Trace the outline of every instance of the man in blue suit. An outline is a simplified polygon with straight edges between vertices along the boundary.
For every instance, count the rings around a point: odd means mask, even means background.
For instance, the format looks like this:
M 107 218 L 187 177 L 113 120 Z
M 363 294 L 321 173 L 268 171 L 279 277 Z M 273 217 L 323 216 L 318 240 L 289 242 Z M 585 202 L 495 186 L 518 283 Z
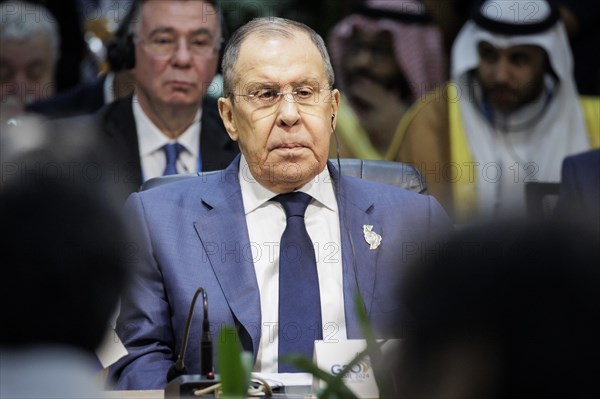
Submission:
M 380 337 L 391 335 L 392 323 L 399 310 L 394 298 L 400 269 L 419 254 L 437 250 L 432 240 L 451 229 L 448 218 L 434 198 L 389 186 L 343 176 L 333 165 L 327 163 L 330 137 L 334 131 L 340 95 L 332 86 L 335 79 L 323 39 L 306 25 L 273 17 L 253 20 L 235 32 L 226 49 L 222 65 L 226 97 L 219 100 L 219 110 L 230 137 L 239 143 L 241 154 L 224 171 L 131 194 L 126 206 L 138 235 L 135 257 L 138 271 L 129 294 L 123 300 L 117 331 L 130 353 L 111 369 L 119 389 L 164 388 L 168 371 L 180 350 L 186 316 L 194 293 L 200 285 L 208 292 L 211 330 L 215 335 L 223 325 L 236 326 L 243 348 L 254 353 L 255 371 L 274 372 L 285 370 L 277 358 L 293 344 L 303 339 L 310 328 L 315 337 L 327 341 L 361 337 L 353 303 L 356 291 L 360 293 L 375 331 Z M 316 281 L 299 274 L 296 288 L 282 279 L 292 261 L 284 242 L 294 216 L 303 216 L 302 226 L 314 248 L 312 264 Z M 303 215 L 289 214 L 282 197 L 309 198 Z M 190 339 L 185 362 L 191 373 L 198 373 L 198 340 Z M 202 312 L 195 312 L 191 331 L 201 331 Z M 306 251 L 299 251 L 297 258 L 306 259 Z M 312 354 L 313 339 L 305 353 Z M 316 324 L 305 325 L 316 315 Z M 296 325 L 300 330 L 282 329 Z M 305 295 L 316 288 L 316 295 Z

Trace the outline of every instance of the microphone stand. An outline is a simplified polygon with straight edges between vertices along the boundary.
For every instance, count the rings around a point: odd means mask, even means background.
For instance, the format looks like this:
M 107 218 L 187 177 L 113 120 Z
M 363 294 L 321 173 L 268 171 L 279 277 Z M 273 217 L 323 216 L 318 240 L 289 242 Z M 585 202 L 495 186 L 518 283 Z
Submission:
M 195 397 L 194 393 L 199 390 L 208 390 L 214 397 L 214 390 L 207 389 L 218 384 L 219 382 L 214 373 L 213 362 L 213 347 L 210 332 L 210 326 L 208 318 L 208 301 L 206 291 L 200 286 L 196 291 L 192 300 L 186 322 L 183 339 L 181 347 L 181 351 L 175 363 L 169 370 L 167 374 L 167 379 L 168 383 L 165 389 L 165 398 L 168 399 L 190 398 Z M 203 299 L 203 318 L 200 350 L 201 368 L 201 374 L 188 374 L 184 362 L 195 304 L 200 293 L 202 293 Z

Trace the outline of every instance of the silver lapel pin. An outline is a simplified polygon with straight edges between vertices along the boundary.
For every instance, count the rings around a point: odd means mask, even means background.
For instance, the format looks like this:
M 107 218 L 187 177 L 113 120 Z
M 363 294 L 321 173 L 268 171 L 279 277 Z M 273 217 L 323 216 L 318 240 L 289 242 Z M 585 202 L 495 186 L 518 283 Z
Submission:
M 373 225 L 363 225 L 363 232 L 365 240 L 370 246 L 370 249 L 373 250 L 377 248 L 380 244 L 382 240 L 382 237 L 378 234 L 376 232 L 372 231 Z

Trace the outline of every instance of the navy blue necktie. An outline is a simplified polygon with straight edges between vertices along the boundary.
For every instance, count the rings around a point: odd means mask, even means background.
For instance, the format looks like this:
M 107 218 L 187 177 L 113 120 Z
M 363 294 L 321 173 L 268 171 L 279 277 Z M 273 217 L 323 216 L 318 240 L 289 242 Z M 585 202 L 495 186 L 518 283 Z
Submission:
M 302 354 L 312 359 L 314 346 L 314 340 L 322 339 L 322 327 L 319 284 L 316 261 L 313 244 L 307 231 L 304 221 L 304 216 L 306 209 L 312 198 L 310 195 L 300 192 L 277 195 L 273 200 L 281 203 L 285 211 L 287 222 L 280 243 L 279 274 L 279 323 L 278 348 L 280 356 L 292 353 Z M 293 366 L 279 362 L 278 372 L 298 372 Z
M 162 147 L 165 153 L 166 157 L 166 166 L 163 175 L 169 175 L 178 174 L 176 166 L 179 155 L 184 148 L 181 144 L 176 142 L 177 143 L 171 143 L 166 145 Z

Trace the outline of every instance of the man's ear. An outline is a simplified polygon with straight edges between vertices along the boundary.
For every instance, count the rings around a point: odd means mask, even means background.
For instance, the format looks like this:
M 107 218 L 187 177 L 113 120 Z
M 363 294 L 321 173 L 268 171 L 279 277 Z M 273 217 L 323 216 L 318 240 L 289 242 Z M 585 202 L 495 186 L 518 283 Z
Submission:
M 340 100 L 340 94 L 339 90 L 335 89 L 331 91 L 331 95 L 329 100 L 331 106 L 332 124 L 332 131 L 336 129 L 335 128 L 337 121 L 337 116 Z
M 225 127 L 230 137 L 234 141 L 238 141 L 238 135 L 233 116 L 233 105 L 230 98 L 224 98 L 222 97 L 218 99 L 218 107 L 220 115 L 223 121 Z

